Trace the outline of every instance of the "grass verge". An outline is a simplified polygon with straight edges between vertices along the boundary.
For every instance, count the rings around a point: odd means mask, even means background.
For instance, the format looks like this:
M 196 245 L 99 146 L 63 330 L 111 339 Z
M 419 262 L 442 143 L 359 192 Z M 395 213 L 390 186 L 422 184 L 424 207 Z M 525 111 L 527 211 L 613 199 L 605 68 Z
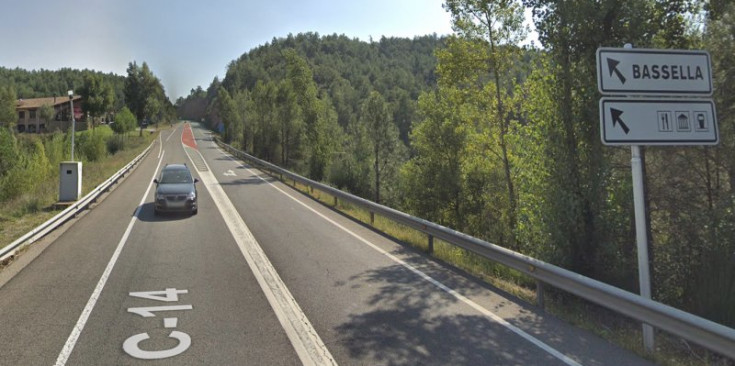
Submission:
M 41 184 L 33 191 L 26 192 L 3 203 L 3 209 L 0 213 L 0 248 L 3 248 L 60 212 L 61 210 L 54 207 L 57 202 L 59 185 L 58 174 L 54 174 Z M 83 162 L 82 173 L 82 195 L 85 195 L 126 165 L 150 145 L 151 141 L 158 136 L 158 132 L 151 134 L 146 134 L 142 137 L 132 133 L 125 141 L 125 149 L 93 162 Z

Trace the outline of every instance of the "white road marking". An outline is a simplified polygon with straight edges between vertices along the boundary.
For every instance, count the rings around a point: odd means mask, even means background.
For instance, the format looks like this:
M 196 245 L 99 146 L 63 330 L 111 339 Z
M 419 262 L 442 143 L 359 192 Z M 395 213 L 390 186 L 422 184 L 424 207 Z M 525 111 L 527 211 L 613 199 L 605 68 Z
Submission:
M 226 176 L 236 176 L 235 172 L 232 170 L 228 170 L 227 172 L 223 173 L 225 177 Z
M 115 264 L 130 234 L 140 212 L 153 184 L 152 181 L 160 166 L 165 152 L 162 153 L 148 187 L 127 227 L 114 252 L 95 288 L 59 355 L 54 365 L 61 366 L 65 365 L 72 352 L 81 333 L 84 328 L 89 317 L 97 302 Z
M 282 280 L 230 200 L 229 199 L 199 151 L 195 150 L 207 166 L 207 171 L 199 171 L 199 176 L 210 194 L 221 215 L 264 293 L 293 346 L 303 365 L 338 365 L 335 361 L 316 331 Z M 184 147 L 185 152 L 189 155 L 188 149 Z M 193 164 L 193 159 L 189 157 Z
M 175 133 L 178 129 L 178 125 L 171 133 L 167 138 L 166 141 L 167 143 L 168 141 Z
M 430 283 L 494 321 L 500 324 L 519 336 L 550 354 L 561 361 L 570 366 L 582 366 L 581 364 L 540 340 L 529 334 L 461 294 L 397 257 L 391 254 L 364 238 L 324 215 L 268 181 L 249 168 L 243 166 L 252 174 L 312 212 L 350 235 L 414 273 L 426 281 Z M 238 163 L 231 155 L 225 152 L 218 147 L 219 151 L 234 162 Z

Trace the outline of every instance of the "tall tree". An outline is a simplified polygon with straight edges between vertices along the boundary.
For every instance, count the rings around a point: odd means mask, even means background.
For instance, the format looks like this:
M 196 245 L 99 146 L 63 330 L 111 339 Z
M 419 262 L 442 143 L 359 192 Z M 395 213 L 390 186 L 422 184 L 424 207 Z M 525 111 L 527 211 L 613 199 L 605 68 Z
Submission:
M 129 63 L 127 70 L 127 76 L 124 85 L 124 92 L 126 104 L 128 108 L 136 117 L 139 120 L 144 117 L 144 110 L 146 95 L 144 95 L 144 82 L 140 68 L 135 61 Z
M 519 50 L 518 45 L 525 37 L 527 31 L 523 25 L 523 10 L 519 1 L 513 0 L 447 0 L 445 7 L 451 13 L 453 27 L 460 37 L 487 45 L 490 53 L 484 52 L 474 54 L 481 57 L 480 62 L 484 62 L 494 82 L 494 90 L 495 108 L 491 110 L 493 122 L 499 127 L 497 136 L 506 184 L 508 205 L 507 224 L 509 228 L 510 242 L 511 246 L 515 245 L 516 212 L 517 208 L 517 196 L 512 174 L 512 170 L 508 139 L 510 129 L 512 114 L 505 102 L 513 88 L 513 75 L 509 72 Z
M 288 167 L 292 156 L 300 148 L 300 139 L 302 124 L 302 113 L 295 94 L 292 84 L 287 80 L 283 80 L 279 85 L 276 97 L 276 101 L 278 108 L 278 118 L 280 125 L 281 163 Z
M 463 118 L 462 103 L 458 103 L 462 94 L 458 89 L 440 85 L 437 91 L 422 94 L 419 99 L 419 110 L 424 120 L 418 123 L 411 136 L 412 146 L 416 155 L 402 167 L 401 176 L 405 205 L 409 210 L 419 216 L 463 232 L 466 228 L 465 211 L 466 199 L 464 184 L 464 168 L 468 160 L 467 142 L 470 138 L 472 128 L 467 118 Z
M 367 127 L 369 141 L 372 146 L 373 156 L 374 193 L 373 197 L 376 203 L 381 203 L 381 174 L 387 165 L 389 160 L 394 160 L 393 154 L 396 150 L 398 141 L 398 131 L 393 121 L 391 114 L 383 97 L 380 93 L 373 91 L 363 105 L 361 117 L 361 121 Z
M 127 70 L 127 76 L 125 80 L 125 86 L 124 90 L 126 103 L 129 108 L 136 116 L 140 120 L 153 117 L 148 115 L 146 109 L 149 97 L 152 97 L 162 104 L 166 94 L 160 81 L 152 72 L 145 61 L 140 67 L 135 62 L 131 62 Z
M 617 190 L 611 157 L 615 157 L 616 150 L 604 149 L 600 141 L 598 101 L 595 73 L 595 52 L 599 46 L 619 46 L 629 42 L 642 48 L 650 44 L 653 33 L 653 1 L 585 0 L 524 0 L 525 4 L 532 8 L 539 39 L 550 57 L 551 71 L 557 86 L 549 91 L 552 95 L 550 99 L 555 101 L 548 114 L 556 123 L 549 127 L 558 138 L 545 140 L 548 150 L 556 155 L 549 177 L 555 188 L 547 197 L 550 218 L 556 216 L 553 241 L 563 259 L 562 264 L 577 272 L 594 277 L 601 275 L 608 266 L 605 256 L 615 251 L 606 247 L 616 241 L 612 234 L 623 230 L 610 224 L 621 224 L 617 217 L 622 214 L 612 209 L 612 202 L 606 198 Z
M 105 114 L 112 109 L 114 102 L 114 93 L 111 85 L 107 84 L 100 75 L 88 73 L 84 79 L 84 84 L 80 90 L 80 94 L 82 98 L 82 109 L 92 117 L 92 125 L 94 128 L 95 124 L 94 119 Z
M 282 55 L 286 60 L 288 79 L 292 86 L 297 98 L 304 120 L 309 158 L 308 156 L 309 176 L 314 179 L 319 180 L 324 179 L 333 150 L 334 142 L 329 135 L 331 129 L 329 116 L 331 105 L 327 105 L 318 98 L 318 91 L 314 80 L 312 71 L 308 63 L 293 50 L 285 50 Z
M 239 114 L 235 106 L 234 101 L 227 90 L 221 86 L 220 87 L 216 99 L 216 105 L 223 122 L 225 132 L 224 137 L 226 142 L 230 143 L 240 138 L 241 135 L 242 125 Z

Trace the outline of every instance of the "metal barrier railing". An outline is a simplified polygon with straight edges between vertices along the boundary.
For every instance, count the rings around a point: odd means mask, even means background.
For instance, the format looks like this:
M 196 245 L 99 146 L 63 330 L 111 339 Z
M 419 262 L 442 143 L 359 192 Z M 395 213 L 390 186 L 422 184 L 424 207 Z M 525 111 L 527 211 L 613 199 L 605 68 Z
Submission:
M 0 262 L 4 261 L 12 256 L 22 247 L 38 240 L 85 209 L 129 171 L 149 152 L 153 145 L 154 141 L 145 150 L 129 163 L 105 181 L 100 184 L 85 196 L 61 212 L 0 250 Z
M 470 236 L 460 232 L 353 195 L 319 182 L 314 181 L 247 154 L 215 138 L 216 142 L 230 153 L 258 168 L 302 184 L 312 189 L 317 189 L 333 196 L 337 200 L 342 200 L 370 212 L 372 218 L 377 214 L 426 234 L 430 243 L 436 238 L 474 253 L 494 262 L 499 263 L 528 275 L 543 284 L 555 287 L 629 317 L 693 342 L 735 360 L 735 329 L 730 328 L 697 316 L 584 276 Z

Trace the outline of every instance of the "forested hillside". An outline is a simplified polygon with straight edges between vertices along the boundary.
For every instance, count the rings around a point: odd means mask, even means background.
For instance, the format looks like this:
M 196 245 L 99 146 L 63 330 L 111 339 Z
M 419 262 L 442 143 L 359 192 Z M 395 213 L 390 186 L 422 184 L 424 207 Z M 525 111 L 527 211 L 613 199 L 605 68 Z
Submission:
M 387 38 L 371 43 L 364 42 L 341 35 L 320 36 L 314 32 L 283 38 L 274 38 L 272 42 L 258 47 L 244 54 L 229 65 L 226 77 L 220 84 L 230 93 L 241 91 L 254 91 L 259 80 L 263 89 L 274 87 L 288 76 L 290 64 L 284 52 L 291 50 L 306 61 L 318 92 L 329 97 L 340 126 L 345 127 L 357 120 L 361 104 L 372 90 L 376 90 L 392 104 L 395 122 L 399 129 L 401 139 L 407 144 L 410 123 L 415 117 L 415 103 L 420 93 L 436 85 L 434 50 L 444 41 L 436 36 L 418 37 L 414 39 Z M 212 109 L 207 110 L 207 105 L 216 96 L 220 81 L 216 79 L 208 90 L 193 89 L 186 101 L 182 98 L 178 104 L 183 117 L 199 120 L 208 112 L 213 113 Z
M 13 89 L 17 98 L 35 98 L 55 96 L 66 96 L 69 89 L 79 92 L 85 83 L 85 78 L 89 75 L 93 75 L 100 78 L 104 83 L 112 87 L 114 98 L 117 102 L 115 110 L 120 109 L 124 103 L 124 83 L 125 77 L 117 75 L 111 73 L 107 74 L 101 72 L 88 70 L 80 70 L 65 68 L 56 71 L 46 70 L 35 70 L 31 71 L 18 68 L 12 69 L 0 67 L 0 86 Z
M 639 48 L 707 49 L 711 53 L 721 141 L 718 147 L 651 147 L 645 149 L 648 215 L 654 298 L 731 326 L 735 324 L 735 122 L 731 112 L 734 107 L 735 5 L 723 2 L 641 0 L 628 2 L 587 0 L 568 2 L 540 0 L 512 1 L 447 0 L 444 6 L 452 15 L 456 33 L 445 39 L 430 37 L 362 42 L 341 36 L 320 37 L 310 33 L 278 39 L 245 53 L 229 65 L 226 77 L 176 102 L 186 118 L 205 118 L 216 127 L 221 122 L 224 139 L 250 153 L 360 195 L 632 291 L 637 291 L 637 267 L 629 148 L 603 146 L 600 140 L 595 54 L 597 47 L 619 47 L 628 42 Z M 541 48 L 524 47 L 523 7 L 532 9 Z

